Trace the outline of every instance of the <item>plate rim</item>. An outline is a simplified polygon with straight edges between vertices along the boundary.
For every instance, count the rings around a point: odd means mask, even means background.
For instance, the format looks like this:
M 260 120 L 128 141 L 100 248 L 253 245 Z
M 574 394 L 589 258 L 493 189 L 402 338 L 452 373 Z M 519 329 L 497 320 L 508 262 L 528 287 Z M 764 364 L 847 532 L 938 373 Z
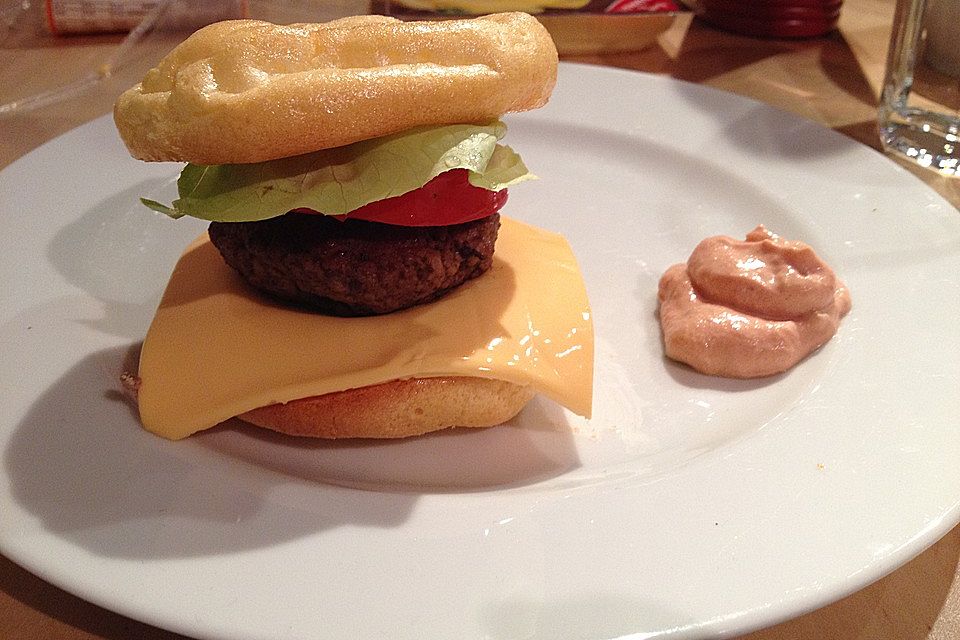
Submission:
M 887 551 L 881 560 L 868 567 L 844 584 L 814 592 L 808 592 L 786 603 L 782 602 L 780 608 L 760 607 L 752 611 L 742 611 L 729 620 L 713 620 L 675 630 L 677 634 L 741 633 L 791 618 L 853 593 L 899 567 L 923 551 L 960 522 L 960 498 L 942 511 L 937 518 L 929 520 L 927 527 L 894 549 Z M 49 582 L 66 589 L 91 602 L 151 624 L 183 633 L 196 633 L 199 629 L 195 626 L 173 622 L 166 616 L 122 602 L 117 602 L 103 592 L 83 590 L 82 579 L 73 582 L 23 553 L 15 553 L 22 548 L 10 544 L 7 537 L 0 535 L 0 550 L 14 562 Z M 651 82 L 658 86 L 671 86 L 683 81 L 632 71 L 575 63 L 561 63 L 561 78 L 573 75 L 596 75 L 619 79 L 628 77 L 640 83 Z M 912 181 L 915 188 L 929 191 L 933 196 L 932 201 L 940 200 L 948 207 L 953 207 L 915 176 L 882 155 L 879 151 L 845 138 L 841 134 L 804 120 L 807 126 L 812 126 L 841 138 L 852 148 L 872 151 L 892 167 L 897 175 Z M 12 163 L 0 173 L 0 185 L 5 177 L 27 166 L 30 162 L 62 144 L 62 135 L 42 145 Z M 756 101 L 692 83 L 684 83 L 693 91 L 705 95 L 721 95 L 723 100 L 752 105 L 765 111 L 779 111 L 775 108 Z M 108 114 L 77 128 L 84 129 L 100 126 L 110 118 Z M 800 117 L 780 111 L 782 117 L 803 121 Z M 14 428 L 3 425 L 4 432 Z M 63 136 L 70 136 L 76 129 Z

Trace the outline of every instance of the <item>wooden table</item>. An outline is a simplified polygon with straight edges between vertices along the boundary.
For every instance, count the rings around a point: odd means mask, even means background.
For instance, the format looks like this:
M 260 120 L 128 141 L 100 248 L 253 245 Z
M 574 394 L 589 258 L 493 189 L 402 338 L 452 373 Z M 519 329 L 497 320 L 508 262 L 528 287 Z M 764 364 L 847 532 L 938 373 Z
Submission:
M 655 45 L 638 52 L 572 56 L 568 59 L 659 73 L 751 97 L 826 125 L 868 146 L 880 148 L 876 132 L 876 105 L 882 79 L 894 0 L 846 0 L 838 32 L 823 38 L 790 41 L 762 40 L 726 34 L 696 20 L 682 19 L 660 37 Z M 940 640 L 960 637 L 960 583 L 955 581 L 960 560 L 960 526 L 915 559 L 888 576 L 834 604 L 776 626 L 744 636 L 750 640 L 783 640 L 828 638 L 886 640 Z M 117 639 L 137 638 L 170 640 L 183 637 L 117 615 L 72 596 L 0 557 L 0 638 Z M 87 36 L 62 40 L 9 38 L 0 45 L 0 102 L 7 101 L 20 83 L 75 75 L 78 69 L 90 69 L 120 41 L 116 36 Z M 39 144 L 109 110 L 116 93 L 140 77 L 145 67 L 143 60 L 117 72 L 98 89 L 69 103 L 0 121 L 0 169 Z M 955 205 L 960 206 L 960 179 L 948 178 L 903 164 Z

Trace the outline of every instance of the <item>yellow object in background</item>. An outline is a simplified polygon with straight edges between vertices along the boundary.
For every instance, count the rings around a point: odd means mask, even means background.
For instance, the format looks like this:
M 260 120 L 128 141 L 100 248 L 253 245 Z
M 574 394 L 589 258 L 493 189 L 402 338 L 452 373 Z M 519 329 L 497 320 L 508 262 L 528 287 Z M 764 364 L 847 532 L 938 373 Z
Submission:
M 547 9 L 579 9 L 587 5 L 590 0 L 393 0 L 396 4 L 409 9 L 444 12 L 454 12 L 477 15 L 500 12 L 513 11 L 520 11 L 530 13 L 539 13 Z

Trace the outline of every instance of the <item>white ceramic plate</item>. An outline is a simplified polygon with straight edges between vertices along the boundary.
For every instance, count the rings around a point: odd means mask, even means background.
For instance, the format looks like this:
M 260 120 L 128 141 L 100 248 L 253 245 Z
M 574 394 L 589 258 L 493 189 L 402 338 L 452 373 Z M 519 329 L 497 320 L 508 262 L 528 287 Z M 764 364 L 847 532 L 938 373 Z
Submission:
M 26 156 L 0 174 L 0 514 L 0 551 L 40 576 L 95 603 L 184 634 L 214 638 L 590 638 L 725 635 L 776 622 L 854 591 L 911 558 L 958 522 L 960 437 L 956 418 L 960 365 L 960 213 L 913 177 L 864 146 L 792 116 L 729 94 L 638 73 L 564 65 L 555 97 L 545 110 L 509 118 L 509 140 L 543 179 L 512 190 L 509 215 L 566 233 L 580 259 L 594 309 L 597 339 L 595 418 L 588 423 L 538 399 L 510 426 L 479 432 L 449 432 L 402 442 L 299 442 L 231 425 L 173 444 L 144 432 L 116 389 L 123 360 L 142 338 L 174 259 L 199 226 L 154 216 L 138 205 L 137 196 L 170 197 L 177 167 L 130 160 L 106 118 L 92 122 Z M 743 234 L 760 221 L 782 235 L 812 243 L 850 285 L 855 306 L 833 341 L 790 373 L 756 383 L 702 377 L 663 359 L 654 308 L 658 275 L 708 234 Z

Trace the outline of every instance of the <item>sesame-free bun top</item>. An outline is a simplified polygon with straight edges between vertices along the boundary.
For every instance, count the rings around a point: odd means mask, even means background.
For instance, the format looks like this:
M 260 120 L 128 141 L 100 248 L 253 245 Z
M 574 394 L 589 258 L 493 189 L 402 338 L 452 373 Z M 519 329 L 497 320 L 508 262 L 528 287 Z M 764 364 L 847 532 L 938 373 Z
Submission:
M 538 108 L 547 102 L 556 80 L 557 51 L 548 33 L 536 19 L 524 13 L 504 13 L 466 20 L 406 22 L 383 16 L 356 16 L 326 23 L 280 26 L 253 20 L 226 21 L 209 25 L 190 36 L 147 73 L 143 81 L 120 96 L 113 113 L 121 136 L 133 156 L 146 161 L 180 161 L 201 164 L 253 163 L 311 152 L 402 131 L 416 126 L 488 121 L 505 113 Z

